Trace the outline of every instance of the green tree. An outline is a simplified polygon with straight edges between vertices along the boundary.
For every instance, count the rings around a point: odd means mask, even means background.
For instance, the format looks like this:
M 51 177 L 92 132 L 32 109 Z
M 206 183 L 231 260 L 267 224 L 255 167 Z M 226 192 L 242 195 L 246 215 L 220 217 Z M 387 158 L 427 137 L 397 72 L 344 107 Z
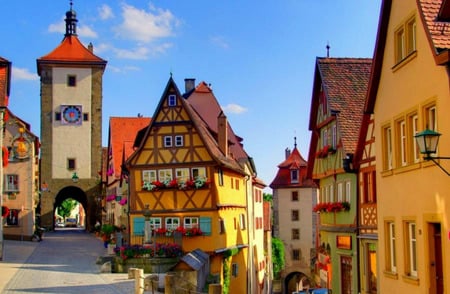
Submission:
M 274 277 L 275 279 L 279 279 L 281 271 L 284 269 L 285 265 L 285 253 L 284 246 L 283 242 L 279 239 L 274 237 L 272 239 L 272 258 Z
M 271 202 L 272 204 L 273 199 L 273 195 L 268 193 L 263 193 L 263 200 L 266 201 Z
M 69 198 L 65 200 L 58 206 L 58 214 L 65 218 L 69 216 L 70 216 L 71 212 L 75 207 L 77 205 L 77 201 L 73 199 Z

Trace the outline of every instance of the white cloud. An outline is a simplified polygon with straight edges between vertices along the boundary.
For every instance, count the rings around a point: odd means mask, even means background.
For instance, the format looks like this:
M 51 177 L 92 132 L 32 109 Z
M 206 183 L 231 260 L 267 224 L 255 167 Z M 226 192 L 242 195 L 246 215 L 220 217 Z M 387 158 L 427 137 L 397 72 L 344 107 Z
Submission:
M 24 68 L 18 68 L 13 66 L 12 69 L 12 80 L 38 80 L 39 78 L 37 74 L 35 73 L 30 72 L 28 69 Z
M 115 53 L 116 57 L 126 59 L 133 59 L 137 60 L 146 59 L 148 58 L 149 50 L 148 48 L 143 47 L 139 47 L 132 50 L 122 49 L 116 49 L 118 48 L 113 49 L 114 53 Z
M 102 6 L 98 8 L 98 12 L 99 12 L 100 19 L 105 20 L 109 19 L 114 17 L 114 13 L 112 11 L 111 7 L 105 4 L 102 5 Z
M 141 71 L 141 68 L 140 68 L 136 66 L 129 66 L 119 67 L 108 65 L 107 69 L 115 73 L 125 73 L 133 71 L 134 72 Z
M 222 106 L 223 111 L 227 113 L 237 114 L 241 114 L 246 112 L 247 110 L 246 108 L 237 104 L 231 103 L 225 106 Z
M 150 11 L 140 10 L 133 6 L 126 4 L 122 5 L 122 6 L 122 11 L 123 21 L 121 25 L 115 28 L 116 34 L 125 39 L 130 39 L 146 43 L 152 42 L 156 39 L 172 36 L 173 34 L 173 27 L 179 23 L 172 13 L 168 10 L 159 9 L 153 6 L 150 6 Z
M 228 42 L 226 41 L 224 37 L 220 36 L 214 36 L 210 38 L 210 41 L 215 45 L 224 49 L 228 49 L 230 47 Z

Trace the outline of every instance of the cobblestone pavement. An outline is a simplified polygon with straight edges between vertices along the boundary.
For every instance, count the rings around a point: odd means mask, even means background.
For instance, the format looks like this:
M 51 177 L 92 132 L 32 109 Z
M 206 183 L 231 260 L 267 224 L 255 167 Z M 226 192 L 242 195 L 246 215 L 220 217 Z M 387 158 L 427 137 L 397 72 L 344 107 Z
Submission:
M 73 230 L 63 230 L 45 233 L 43 242 L 15 241 L 5 240 L 4 257 L 0 264 L 0 293 L 115 293 L 119 294 L 126 293 L 134 293 L 134 280 L 128 280 L 128 274 L 108 274 L 100 273 L 100 266 L 95 263 L 99 256 L 106 255 L 106 251 L 100 239 L 84 231 L 72 229 Z

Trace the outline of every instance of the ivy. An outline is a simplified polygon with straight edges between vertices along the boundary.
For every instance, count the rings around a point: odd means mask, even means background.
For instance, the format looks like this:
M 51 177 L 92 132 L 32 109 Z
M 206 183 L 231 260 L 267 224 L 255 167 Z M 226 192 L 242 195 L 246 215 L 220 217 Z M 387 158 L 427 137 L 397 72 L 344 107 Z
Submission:
M 272 257 L 273 267 L 274 277 L 278 279 L 280 276 L 281 271 L 284 269 L 285 265 L 285 254 L 283 242 L 279 239 L 277 238 L 272 238 Z

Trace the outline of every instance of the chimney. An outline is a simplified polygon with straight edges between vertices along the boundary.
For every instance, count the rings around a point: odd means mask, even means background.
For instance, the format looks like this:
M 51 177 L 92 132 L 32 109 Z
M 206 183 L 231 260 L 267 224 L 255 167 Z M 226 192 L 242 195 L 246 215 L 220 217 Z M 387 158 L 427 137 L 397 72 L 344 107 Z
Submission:
M 218 142 L 219 148 L 223 153 L 227 158 L 228 156 L 228 129 L 227 118 L 223 112 L 223 111 L 219 114 L 218 119 Z
M 93 44 L 90 42 L 88 45 L 88 49 L 92 54 L 93 52 Z
M 195 87 L 195 78 L 185 78 L 185 93 L 187 93 L 194 89 Z
M 288 159 L 291 153 L 291 150 L 288 148 L 286 148 L 285 151 L 285 159 Z

